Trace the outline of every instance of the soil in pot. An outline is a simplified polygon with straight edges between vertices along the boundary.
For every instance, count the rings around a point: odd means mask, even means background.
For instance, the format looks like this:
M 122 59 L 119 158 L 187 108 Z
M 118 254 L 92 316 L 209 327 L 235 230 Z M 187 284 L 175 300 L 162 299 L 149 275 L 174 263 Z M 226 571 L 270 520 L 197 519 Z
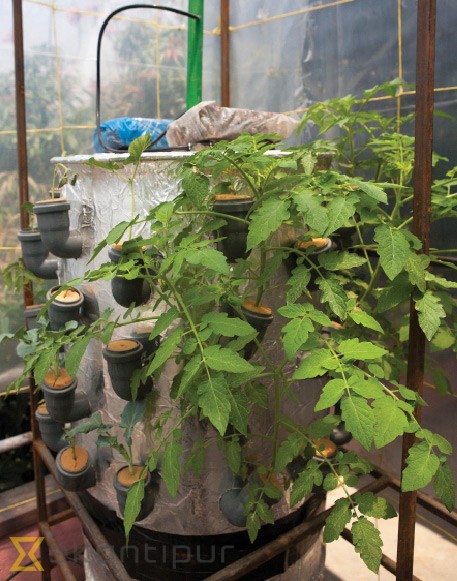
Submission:
M 57 377 L 53 370 L 49 370 L 45 376 L 44 381 L 48 387 L 56 389 L 64 389 L 69 387 L 72 382 L 72 378 L 64 368 L 60 368 Z
M 94 469 L 91 464 L 89 455 L 86 449 L 76 445 L 75 448 L 67 447 L 60 451 L 56 458 L 57 480 L 65 490 L 77 491 L 81 491 L 94 486 L 96 482 Z
M 217 232 L 217 238 L 224 238 L 217 243 L 217 247 L 226 257 L 228 261 L 233 261 L 239 258 L 245 258 L 248 253 L 246 250 L 246 243 L 248 232 L 248 224 L 227 217 L 227 224 L 221 227 Z M 249 211 L 253 204 L 253 198 L 246 195 L 224 194 L 216 195 L 213 205 L 213 211 L 237 218 L 245 219 Z
M 111 281 L 112 294 L 115 301 L 120 305 L 127 308 L 133 303 L 136 307 L 145 304 L 151 297 L 152 293 L 152 289 L 149 283 L 145 279 L 141 277 L 134 279 L 127 279 L 120 276 L 115 276 Z M 114 245 L 109 248 L 108 253 L 110 260 L 115 264 L 117 264 L 125 257 L 129 255 L 122 252 L 123 245 L 120 243 Z
M 118 339 L 110 342 L 103 350 L 103 355 L 107 362 L 111 382 L 113 389 L 118 397 L 126 401 L 132 401 L 131 382 L 134 372 L 142 368 L 143 362 L 143 354 L 144 350 L 143 346 L 139 341 L 132 339 Z M 153 388 L 153 380 L 151 376 L 145 384 L 140 384 L 137 395 L 137 399 L 144 399 Z
M 127 466 L 122 467 L 116 474 L 113 482 L 116 492 L 120 512 L 123 516 L 129 488 L 139 480 L 140 474 L 143 466 L 134 465 L 131 469 Z M 158 492 L 159 485 L 156 472 L 152 474 L 147 471 L 142 475 L 145 482 L 144 487 L 144 497 L 141 503 L 141 509 L 136 521 L 139 521 L 145 518 L 153 511 L 156 497 Z
M 264 338 L 267 329 L 273 320 L 273 313 L 271 308 L 262 304 L 257 305 L 254 299 L 247 299 L 243 304 L 241 308 L 243 314 L 247 321 L 258 333 L 256 338 L 258 342 L 261 342 Z M 246 345 L 244 349 L 244 357 L 247 361 L 254 355 L 258 348 L 256 341 L 254 340 Z
M 58 293 L 49 305 L 48 314 L 51 330 L 57 331 L 63 329 L 66 323 L 72 320 L 79 321 L 80 319 L 81 310 L 84 300 L 84 296 L 82 292 L 75 288 L 71 288 L 69 289 L 65 289 Z M 60 287 L 57 286 L 51 289 L 47 294 L 48 301 L 51 297 Z

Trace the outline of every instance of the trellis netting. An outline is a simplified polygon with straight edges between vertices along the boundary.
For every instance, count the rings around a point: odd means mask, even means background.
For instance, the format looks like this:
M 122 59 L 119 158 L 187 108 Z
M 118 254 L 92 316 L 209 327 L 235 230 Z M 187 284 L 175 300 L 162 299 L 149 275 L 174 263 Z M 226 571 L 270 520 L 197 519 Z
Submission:
M 283 112 L 298 116 L 311 103 L 347 93 L 358 94 L 376 84 L 399 77 L 412 84 L 415 79 L 415 39 L 417 0 L 248 0 L 230 0 L 230 44 L 231 106 Z M 52 180 L 52 167 L 49 161 L 54 155 L 92 152 L 95 121 L 95 68 L 97 35 L 104 18 L 112 11 L 129 2 L 118 0 L 23 0 L 26 90 L 30 193 L 32 200 L 44 196 Z M 110 22 L 103 42 L 101 62 L 102 72 L 101 120 L 125 116 L 163 118 L 174 118 L 185 109 L 187 45 L 187 18 L 170 13 L 136 9 L 123 13 Z M 12 2 L 0 2 L 0 140 L 1 268 L 19 256 L 16 237 L 19 221 L 15 113 L 14 56 Z M 438 3 L 436 57 L 436 107 L 448 114 L 457 114 L 457 68 L 453 59 L 457 18 L 453 0 L 442 0 Z M 205 5 L 204 32 L 203 99 L 220 103 L 220 2 L 206 0 Z M 21 325 L 22 311 L 20 295 L 8 291 L 0 284 L 0 333 Z M 435 147 L 455 165 L 456 124 L 437 116 L 435 123 Z M 396 97 L 379 100 L 377 106 L 386 112 L 410 112 L 414 106 L 414 90 L 405 88 Z M 455 237 L 444 222 L 436 228 L 435 234 L 455 247 Z M 1 361 L 0 373 L 19 363 L 12 349 Z M 187 0 L 155 3 L 187 10 Z M 299 139 L 310 138 L 305 131 Z

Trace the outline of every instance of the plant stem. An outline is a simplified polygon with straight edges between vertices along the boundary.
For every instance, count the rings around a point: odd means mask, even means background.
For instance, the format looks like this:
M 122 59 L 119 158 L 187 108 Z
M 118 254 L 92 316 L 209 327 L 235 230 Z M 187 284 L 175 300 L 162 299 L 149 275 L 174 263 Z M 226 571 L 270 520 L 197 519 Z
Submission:
M 207 210 L 200 211 L 175 211 L 174 214 L 179 215 L 209 215 L 237 221 L 242 223 L 249 224 L 249 221 L 245 219 L 230 215 Z
M 267 251 L 265 247 L 265 243 L 261 243 L 260 246 L 260 262 L 259 269 L 260 275 L 262 274 L 265 268 Z M 264 285 L 259 285 L 256 298 L 255 306 L 259 307 L 264 291 Z

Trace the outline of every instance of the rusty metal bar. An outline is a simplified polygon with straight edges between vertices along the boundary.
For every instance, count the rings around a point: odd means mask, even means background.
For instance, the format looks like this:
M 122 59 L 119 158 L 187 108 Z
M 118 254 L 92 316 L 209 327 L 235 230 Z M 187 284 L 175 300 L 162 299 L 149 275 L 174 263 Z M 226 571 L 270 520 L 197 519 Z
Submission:
M 252 552 L 223 569 L 207 578 L 206 581 L 235 581 L 281 553 L 287 550 L 323 526 L 326 518 L 331 510 L 331 508 L 320 513 L 316 516 L 298 525 L 289 531 L 281 535 L 276 539 L 257 550 Z M 379 479 L 373 481 L 361 488 L 358 492 L 378 492 L 388 486 L 389 478 L 382 475 Z
M 395 575 L 396 573 L 396 562 L 392 559 L 384 554 L 382 553 L 381 564 L 386 570 Z M 340 536 L 353 545 L 353 538 L 352 534 L 349 529 L 345 528 Z M 413 576 L 412 581 L 421 581 L 417 576 Z
M 77 515 L 73 509 L 69 508 L 49 517 L 48 521 L 49 525 L 55 525 L 60 523 L 64 521 L 77 516 Z
M 422 252 L 429 253 L 432 168 L 433 110 L 434 102 L 434 68 L 436 0 L 419 0 L 417 16 L 416 83 L 415 159 L 413 217 L 412 231 L 422 243 Z M 400 493 L 397 553 L 397 580 L 410 581 L 413 577 L 414 549 L 417 491 Z M 425 348 L 425 336 L 419 325 L 418 315 L 411 297 L 407 380 L 406 386 L 422 395 L 423 389 Z M 403 438 L 402 453 L 402 472 L 404 468 L 409 451 L 415 440 L 414 434 L 405 434 Z M 417 412 L 417 418 L 420 422 L 420 405 Z
M 229 27 L 230 21 L 230 0 L 221 0 L 220 5 L 220 29 L 221 33 L 220 48 L 221 83 L 221 106 L 226 107 L 230 107 L 230 31 Z
M 106 564 L 116 581 L 131 581 L 131 578 L 126 571 L 121 561 L 100 531 L 76 493 L 62 490 L 65 497 L 70 506 L 75 512 L 80 520 L 85 534 L 89 541 Z M 55 460 L 42 440 L 36 440 L 33 445 L 37 453 L 54 477 L 56 476 Z
M 21 222 L 21 228 L 28 228 L 28 214 L 23 210 L 22 205 L 28 201 L 28 175 L 27 152 L 26 121 L 25 86 L 24 61 L 23 34 L 22 0 L 13 0 L 14 31 L 15 51 L 16 104 L 18 169 L 19 183 L 19 198 Z
M 58 566 L 65 580 L 66 581 L 77 581 L 67 562 L 63 552 L 56 541 L 51 528 L 47 522 L 41 521 L 39 523 L 40 530 L 46 541 L 51 551 L 53 563 Z
M 452 525 L 457 527 L 457 512 L 455 511 L 449 512 L 443 504 L 429 495 L 422 492 L 423 491 L 417 491 L 417 503 L 421 505 L 424 509 Z M 376 478 L 385 475 L 390 479 L 389 486 L 390 487 L 401 493 L 401 484 L 400 480 L 390 473 L 379 467 L 375 466 L 372 473 Z
M 28 185 L 27 137 L 26 128 L 26 109 L 25 86 L 23 26 L 22 0 L 12 0 L 13 14 L 15 62 L 16 106 L 17 140 L 19 190 L 19 198 L 20 222 L 21 228 L 27 228 L 29 224 L 29 217 L 23 206 L 29 200 Z M 34 451 L 33 456 L 33 464 L 35 477 L 38 515 L 38 520 L 42 522 L 47 520 L 46 496 L 43 465 Z M 43 581 L 51 581 L 51 566 L 47 539 L 40 546 L 40 557 L 43 570 L 41 577 Z M 34 382 L 31 378 L 29 386 L 32 434 L 34 439 L 40 437 L 38 425 L 34 415 L 38 396 L 34 395 L 35 387 Z M 24 281 L 23 288 L 24 306 L 33 305 L 33 292 L 32 285 Z M 40 526 L 39 531 L 41 536 L 45 536 Z

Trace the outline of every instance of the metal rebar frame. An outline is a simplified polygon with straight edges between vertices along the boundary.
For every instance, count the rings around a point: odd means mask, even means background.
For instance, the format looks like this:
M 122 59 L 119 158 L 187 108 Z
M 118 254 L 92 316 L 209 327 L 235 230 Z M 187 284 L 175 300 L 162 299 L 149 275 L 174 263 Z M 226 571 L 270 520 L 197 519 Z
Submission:
M 431 155 L 432 141 L 435 25 L 436 0 L 418 0 L 416 81 L 417 85 L 416 108 L 416 160 L 414 186 L 413 231 L 423 242 L 423 252 L 428 252 L 430 225 Z M 55 460 L 40 437 L 38 425 L 34 416 L 36 405 L 35 384 L 30 380 L 30 398 L 39 534 L 46 539 L 41 545 L 42 580 L 51 580 L 50 550 L 65 579 L 74 581 L 74 576 L 67 564 L 65 555 L 53 535 L 51 526 L 76 515 L 80 520 L 86 536 L 117 581 L 129 581 L 130 577 L 119 559 L 85 508 L 77 494 L 62 490 L 71 508 L 48 518 L 44 481 L 44 465 L 55 477 Z M 383 554 L 381 564 L 401 581 L 420 581 L 413 574 L 414 548 L 414 533 L 417 502 L 428 511 L 457 527 L 457 512 L 449 513 L 441 503 L 421 492 L 402 493 L 400 480 L 377 466 L 371 474 L 373 481 L 361 488 L 359 492 L 379 492 L 388 487 L 400 492 L 399 535 L 397 563 Z M 26 228 L 28 217 L 22 206 L 28 199 L 23 38 L 22 27 L 22 0 L 12 0 L 14 13 L 17 124 L 19 181 L 19 201 L 21 208 L 21 226 Z M 275 540 L 235 562 L 209 577 L 208 581 L 236 580 L 295 545 L 307 536 L 322 527 L 330 508 L 280 536 Z M 422 394 L 425 338 L 418 324 L 415 310 L 412 304 L 407 386 Z M 224 28 L 224 46 L 228 49 L 229 0 L 221 0 L 221 34 Z M 228 59 L 224 64 L 224 99 L 228 105 L 229 95 Z M 413 435 L 405 434 L 403 446 L 403 464 L 414 441 Z M 24 284 L 24 301 L 26 306 L 33 303 L 32 289 Z M 349 542 L 353 542 L 351 532 L 345 529 L 341 536 Z

